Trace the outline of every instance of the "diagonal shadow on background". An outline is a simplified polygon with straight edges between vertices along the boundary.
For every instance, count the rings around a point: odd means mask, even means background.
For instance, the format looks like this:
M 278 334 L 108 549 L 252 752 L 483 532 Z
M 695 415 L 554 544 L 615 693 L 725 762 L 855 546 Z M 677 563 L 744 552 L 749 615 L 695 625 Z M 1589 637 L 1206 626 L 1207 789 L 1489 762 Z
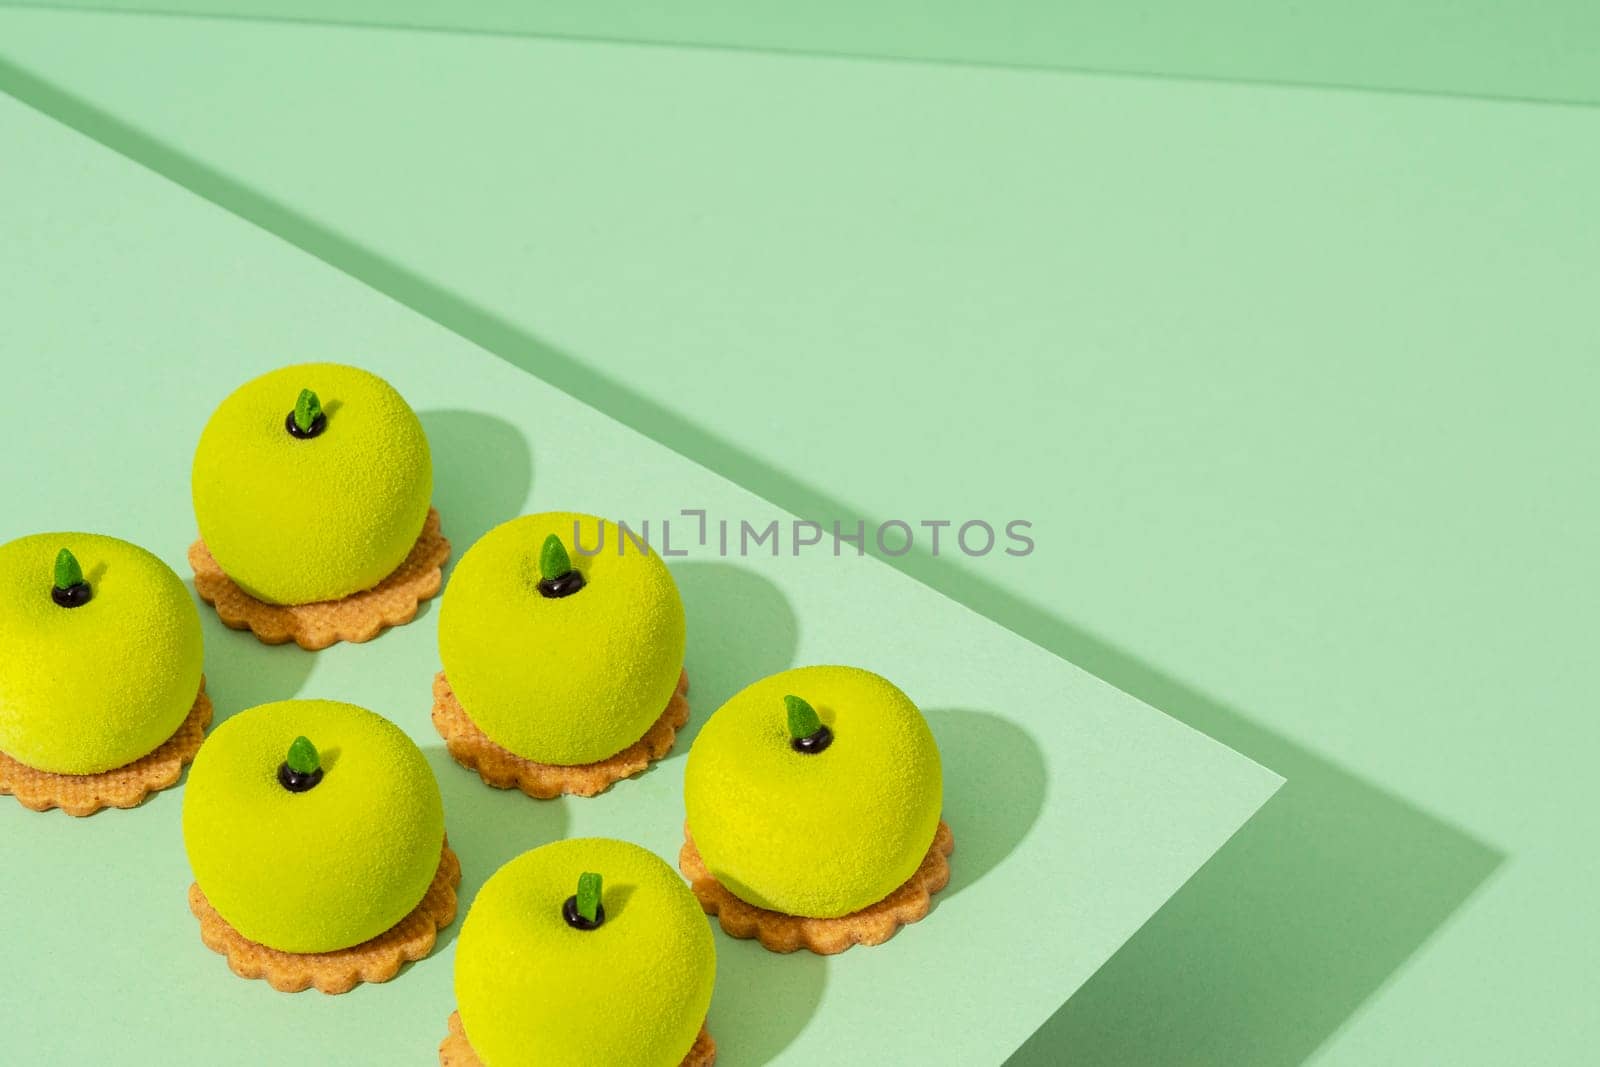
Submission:
M 1288 1064 L 1300 1061 L 1330 1036 L 1450 916 L 1502 861 L 1503 854 L 1047 612 L 945 561 L 917 551 L 884 562 L 1285 776 L 1289 783 L 1016 1055 L 1015 1064 L 1084 1063 Z M 873 517 L 760 460 L 480 307 L 130 126 L 11 63 L 0 60 L 0 90 L 335 267 L 638 432 L 799 516 L 823 523 Z
M 1449 918 L 1504 860 L 1503 853 L 1089 637 L 1060 636 L 1046 647 L 1287 777 L 1284 787 L 1011 1058 L 1011 1067 L 1075 1064 L 1289 1065 L 1303 1063 Z

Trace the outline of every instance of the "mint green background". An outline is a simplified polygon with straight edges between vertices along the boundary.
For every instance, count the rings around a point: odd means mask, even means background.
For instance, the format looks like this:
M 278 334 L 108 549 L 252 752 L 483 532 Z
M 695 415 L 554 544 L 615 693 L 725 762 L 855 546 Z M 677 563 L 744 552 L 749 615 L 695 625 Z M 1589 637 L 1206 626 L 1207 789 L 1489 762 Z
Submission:
M 561 388 L 797 513 L 898 517 L 1027 515 L 1039 524 L 1041 550 L 1025 562 L 908 558 L 900 568 L 1286 775 L 1290 784 L 1052 1021 L 1019 1062 L 1575 1062 L 1592 1049 L 1594 926 L 1573 913 L 1594 884 L 1592 636 L 1596 631 L 1596 290 L 1600 279 L 1600 116 L 1591 108 L 249 22 L 18 14 L 0 19 L 3 86 Z M 1474 46 L 1471 66 L 1488 75 L 1518 68 L 1511 31 Z M 1566 21 L 1562 38 L 1592 56 L 1593 39 Z
M 589 38 L 901 59 L 1326 85 L 1582 102 L 1600 102 L 1600 5 L 1584 0 L 1214 0 L 817 0 L 803 5 L 772 0 L 688 0 L 650 4 L 618 0 L 295 0 L 37 0 L 28 6 L 265 17 L 302 21 Z
M 489 788 L 449 759 L 429 720 L 438 603 L 372 643 L 309 654 L 228 631 L 205 609 L 208 685 L 221 718 L 259 702 L 298 694 L 352 700 L 392 717 L 421 744 L 444 790 L 447 831 L 463 862 L 465 898 L 504 860 L 560 835 L 624 836 L 673 859 L 682 840 L 681 772 L 695 729 L 716 706 L 752 679 L 800 662 L 864 662 L 898 680 L 923 706 L 944 754 L 946 814 L 958 838 L 953 880 L 924 924 L 872 951 L 785 957 L 718 935 L 719 979 L 710 1020 L 727 1063 L 998 1063 L 1098 968 L 1279 787 L 1279 777 L 875 560 L 820 555 L 723 561 L 699 551 L 672 566 L 686 600 L 693 720 L 671 755 L 649 772 L 594 799 L 539 802 Z M 43 529 L 90 528 L 136 538 L 185 574 L 184 552 L 195 534 L 188 499 L 188 464 L 200 427 L 219 398 L 250 375 L 296 359 L 347 358 L 384 374 L 417 406 L 434 450 L 437 504 L 459 553 L 490 526 L 522 511 L 569 507 L 642 520 L 693 506 L 756 523 L 792 517 L 501 361 L 323 264 L 7 98 L 0 101 L 0 221 L 8 240 L 0 265 L 0 319 L 7 333 L 0 423 L 25 431 L 0 469 L 0 540 Z M 223 960 L 203 947 L 184 902 L 189 876 L 177 823 L 181 793 L 169 790 L 138 809 L 74 820 L 0 799 L 0 990 L 9 1049 L 31 1063 L 130 1063 L 276 1063 L 308 1054 L 329 1063 L 433 1063 L 451 1006 L 452 925 L 441 948 L 390 983 L 340 996 L 286 995 L 230 975 Z

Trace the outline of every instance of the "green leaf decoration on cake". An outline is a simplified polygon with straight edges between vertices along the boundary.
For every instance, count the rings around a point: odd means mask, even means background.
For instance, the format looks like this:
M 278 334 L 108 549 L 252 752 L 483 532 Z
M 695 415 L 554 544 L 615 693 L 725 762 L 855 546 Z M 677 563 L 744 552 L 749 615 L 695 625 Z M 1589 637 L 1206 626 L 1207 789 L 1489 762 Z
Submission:
M 80 565 L 71 551 L 63 546 L 59 551 L 55 561 L 54 570 L 54 586 L 58 589 L 68 589 L 83 582 L 83 573 Z
M 823 725 L 815 709 L 803 698 L 793 695 L 785 695 L 784 700 L 787 712 L 788 729 L 792 739 L 799 740 L 811 737 L 820 731 Z
M 585 872 L 579 876 L 576 898 L 576 911 L 586 921 L 592 923 L 596 921 L 601 900 L 602 878 L 599 873 Z
M 302 389 L 295 406 L 293 416 L 296 427 L 303 433 L 309 432 L 317 420 L 323 413 L 319 398 L 315 392 L 309 389 Z
M 312 775 L 320 768 L 320 756 L 314 744 L 306 736 L 299 736 L 291 744 L 285 761 L 290 770 L 301 775 Z
M 572 571 L 571 561 L 566 549 L 557 535 L 552 533 L 545 540 L 541 549 L 539 563 L 541 578 L 548 581 L 560 578 Z

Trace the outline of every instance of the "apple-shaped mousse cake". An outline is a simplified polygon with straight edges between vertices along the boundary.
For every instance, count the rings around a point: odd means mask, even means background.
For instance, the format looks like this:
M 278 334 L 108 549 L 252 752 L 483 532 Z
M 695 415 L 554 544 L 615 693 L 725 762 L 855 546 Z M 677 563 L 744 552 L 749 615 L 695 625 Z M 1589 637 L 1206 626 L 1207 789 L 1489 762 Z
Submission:
M 658 555 L 608 521 L 575 513 L 542 513 L 514 519 L 491 530 L 465 553 L 455 569 L 441 605 L 438 643 L 444 670 L 435 678 L 433 720 L 454 758 L 497 788 L 520 788 L 530 796 L 595 795 L 666 754 L 688 716 L 684 610 L 672 576 Z
M 679 863 L 706 912 L 716 914 L 730 936 L 759 939 L 765 947 L 781 953 L 804 947 L 822 955 L 886 941 L 902 925 L 923 918 L 931 908 L 930 895 L 947 885 L 953 838 L 941 819 L 942 779 L 940 753 L 922 713 L 902 691 L 878 674 L 852 666 L 813 666 L 784 671 L 747 686 L 706 721 L 691 750 L 685 771 L 686 837 Z
M 685 884 L 663 860 L 637 845 L 610 839 L 570 839 L 542 846 L 513 859 L 494 874 L 476 895 L 460 932 L 455 959 L 456 1013 L 449 1018 L 449 1035 L 439 1049 L 442 1067 L 710 1067 L 716 1048 L 704 1025 L 715 981 L 715 947 L 711 929 Z
M 352 367 L 320 363 L 284 367 L 252 380 L 224 399 L 201 433 L 192 468 L 193 505 L 201 537 L 189 550 L 198 592 L 234 629 L 250 629 L 265 643 L 294 641 L 311 650 L 340 641 L 364 641 L 415 617 L 419 602 L 439 592 L 442 566 L 451 549 L 431 504 L 432 456 L 420 421 L 397 391 L 377 375 Z
M 150 793 L 177 783 L 183 765 L 194 757 L 213 713 L 202 678 L 203 643 L 198 611 L 178 575 L 147 550 L 112 537 L 82 533 L 48 533 L 24 537 L 0 546 L 0 789 L 35 811 L 58 807 L 72 815 L 86 815 L 105 807 L 134 807 Z
M 183 836 L 195 879 L 188 896 L 206 945 L 225 956 L 234 972 L 291 992 L 313 986 L 326 993 L 344 993 L 359 982 L 387 982 L 404 963 L 428 955 L 438 930 L 454 919 L 461 867 L 445 840 L 441 794 L 423 753 L 396 725 L 364 708 L 331 700 L 288 700 L 247 709 L 222 723 L 203 747 L 191 770 L 183 805 Z

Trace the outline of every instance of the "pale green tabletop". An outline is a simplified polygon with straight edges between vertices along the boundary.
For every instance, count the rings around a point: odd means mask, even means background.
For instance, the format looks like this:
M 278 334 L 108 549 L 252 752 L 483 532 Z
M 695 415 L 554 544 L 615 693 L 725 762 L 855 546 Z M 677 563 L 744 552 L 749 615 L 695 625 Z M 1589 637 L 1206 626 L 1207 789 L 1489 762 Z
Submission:
M 709 548 L 672 563 L 687 606 L 693 720 L 666 761 L 595 799 L 540 802 L 491 789 L 449 759 L 429 720 L 438 606 L 371 643 L 310 654 L 227 630 L 205 609 L 208 687 L 220 718 L 262 701 L 300 695 L 352 700 L 393 718 L 423 746 L 444 791 L 448 834 L 464 865 L 463 900 L 504 860 L 557 836 L 624 836 L 673 859 L 682 840 L 682 757 L 704 717 L 746 682 L 799 662 L 862 662 L 899 681 L 925 708 L 946 763 L 946 817 L 958 839 L 952 882 L 927 920 L 884 946 L 834 957 L 782 956 L 720 936 L 718 986 L 709 1023 L 727 1063 L 998 1063 L 1096 970 L 1278 788 L 1278 776 L 873 559 L 829 555 L 721 558 Z M 194 530 L 186 480 L 195 439 L 211 407 L 235 385 L 261 370 L 306 357 L 350 359 L 386 375 L 418 408 L 436 454 L 436 504 L 459 553 L 491 525 L 527 510 L 576 508 L 641 522 L 692 508 L 756 524 L 793 518 L 305 255 L 11 100 L 0 101 L 0 134 L 10 159 L 0 178 L 6 249 L 0 276 L 6 355 L 0 422 L 26 430 L 2 468 L 0 541 L 36 530 L 89 528 L 146 544 L 181 571 Z M 389 983 L 340 996 L 288 995 L 236 977 L 201 942 L 184 900 L 189 877 L 177 823 L 182 793 L 172 790 L 138 808 L 77 820 L 0 799 L 0 935 L 9 1047 L 36 1063 L 97 1063 L 110 1046 L 128 1063 L 278 1063 L 312 1053 L 329 1063 L 433 1063 L 451 1008 L 452 925 L 439 950 Z
M 1600 519 L 1590 481 L 1598 440 L 1595 290 L 1600 283 L 1600 114 L 1588 107 L 566 42 L 487 34 L 17 11 L 0 17 L 3 87 L 785 508 L 817 517 L 1033 518 L 1041 547 L 1027 560 L 906 557 L 900 568 L 1287 776 L 1290 785 L 1064 1009 L 1021 1059 L 1031 1063 L 1568 1062 L 1593 1047 L 1592 928 L 1572 913 L 1594 882 L 1590 671 Z M 1429 22 L 1433 36 L 1404 50 L 1360 18 L 1314 82 L 1593 101 L 1593 6 L 1547 4 Z M 1226 19 L 1242 79 L 1306 65 Z M 1168 73 L 1187 74 L 1212 37 L 1173 34 Z M 973 44 L 913 52 L 928 58 L 992 60 Z M 729 34 L 726 43 L 822 47 Z

